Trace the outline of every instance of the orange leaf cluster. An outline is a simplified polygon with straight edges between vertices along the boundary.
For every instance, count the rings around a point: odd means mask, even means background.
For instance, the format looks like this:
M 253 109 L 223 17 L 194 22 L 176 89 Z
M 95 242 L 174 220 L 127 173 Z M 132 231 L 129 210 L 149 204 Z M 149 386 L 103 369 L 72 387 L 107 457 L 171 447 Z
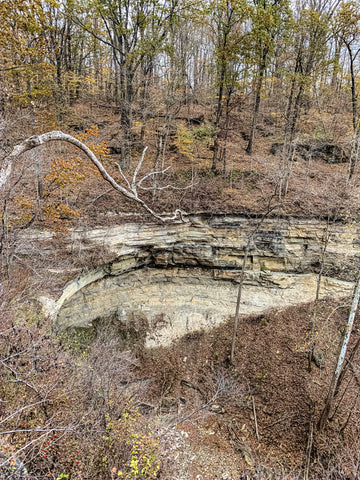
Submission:
M 63 222 L 63 220 L 73 220 L 80 217 L 84 213 L 80 210 L 75 210 L 67 205 L 63 204 L 56 205 L 50 204 L 42 208 L 42 211 L 45 218 L 46 223 L 50 225 L 53 230 L 61 232 L 68 232 L 68 228 Z
M 35 211 L 35 207 L 33 203 L 22 196 L 18 196 L 14 198 L 14 200 L 16 207 L 16 216 L 12 218 L 11 223 L 20 227 L 25 225 L 29 223 L 32 219 Z
M 44 178 L 47 183 L 47 189 L 49 190 L 51 186 L 55 186 L 58 188 L 63 189 L 70 185 L 78 184 L 78 183 L 82 182 L 85 177 L 85 174 L 82 160 L 78 158 L 68 160 L 57 158 L 53 158 L 51 166 L 51 170 Z
M 90 141 L 90 139 L 99 137 L 99 131 L 97 125 L 92 125 L 91 127 L 86 129 L 85 132 L 75 136 L 79 140 L 87 145 L 98 158 L 102 160 L 106 158 L 109 154 L 109 149 L 106 142 L 102 141 L 99 143 L 93 142 L 95 141 Z

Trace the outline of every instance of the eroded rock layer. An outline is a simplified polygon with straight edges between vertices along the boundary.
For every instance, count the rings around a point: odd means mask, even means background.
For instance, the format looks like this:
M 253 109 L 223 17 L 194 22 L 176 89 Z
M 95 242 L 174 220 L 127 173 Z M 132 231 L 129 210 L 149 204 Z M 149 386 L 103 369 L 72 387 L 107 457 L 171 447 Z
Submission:
M 73 231 L 68 247 L 73 250 L 106 249 L 116 260 L 91 270 L 70 282 L 57 302 L 56 328 L 91 326 L 94 321 L 111 315 L 126 327 L 142 330 L 147 346 L 167 344 L 175 338 L 198 329 L 211 327 L 234 314 L 239 277 L 246 247 L 250 247 L 246 269 L 247 273 L 240 312 L 244 314 L 254 313 L 261 314 L 270 308 L 278 308 L 314 300 L 317 278 L 323 251 L 326 246 L 321 295 L 341 297 L 351 293 L 354 270 L 360 258 L 360 246 L 357 225 L 338 223 L 327 226 L 326 222 L 311 220 L 245 218 L 236 216 L 215 216 L 191 215 L 186 223 L 177 225 L 136 224 L 128 223 L 120 226 L 83 231 Z

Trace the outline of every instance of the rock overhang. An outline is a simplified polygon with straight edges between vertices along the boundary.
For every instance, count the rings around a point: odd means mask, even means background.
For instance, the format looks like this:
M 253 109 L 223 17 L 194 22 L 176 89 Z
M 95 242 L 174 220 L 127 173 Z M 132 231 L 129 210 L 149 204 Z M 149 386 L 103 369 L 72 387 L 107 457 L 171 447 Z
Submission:
M 86 237 L 86 245 L 102 245 L 116 252 L 116 260 L 96 268 L 70 282 L 57 302 L 58 314 L 55 322 L 58 329 L 91 326 L 95 320 L 113 315 L 125 326 L 142 317 L 142 328 L 146 325 L 145 343 L 149 346 L 169 343 L 175 338 L 192 331 L 217 325 L 234 313 L 237 288 L 246 246 L 249 245 L 246 280 L 240 312 L 244 314 L 262 313 L 271 308 L 278 308 L 311 301 L 315 298 L 317 275 L 325 242 L 324 234 L 329 233 L 326 222 L 310 220 L 280 219 L 262 219 L 261 228 L 256 224 L 260 220 L 241 217 L 218 217 L 204 218 L 199 216 L 182 225 L 146 225 L 128 224 L 111 228 L 76 233 L 77 242 L 81 243 Z M 326 250 L 324 275 L 322 281 L 321 296 L 344 297 L 352 292 L 352 272 L 360 257 L 357 226 L 350 234 L 346 225 L 338 223 L 330 226 L 330 234 Z

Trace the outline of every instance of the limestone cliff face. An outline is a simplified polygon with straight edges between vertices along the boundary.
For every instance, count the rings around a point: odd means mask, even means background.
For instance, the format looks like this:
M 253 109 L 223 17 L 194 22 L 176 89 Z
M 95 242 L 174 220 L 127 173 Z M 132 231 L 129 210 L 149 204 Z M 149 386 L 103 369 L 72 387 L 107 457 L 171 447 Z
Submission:
M 211 216 L 191 215 L 184 224 L 173 225 L 139 224 L 129 223 L 120 226 L 83 231 L 73 230 L 67 249 L 108 249 L 116 259 L 112 262 L 96 268 L 70 282 L 57 302 L 58 315 L 55 322 L 58 328 L 90 326 L 95 319 L 112 315 L 125 325 L 139 325 L 146 330 L 146 342 L 148 346 L 169 343 L 173 339 L 188 332 L 216 325 L 234 313 L 238 280 L 246 245 L 249 244 L 246 281 L 240 313 L 261 313 L 270 308 L 277 308 L 313 300 L 315 294 L 318 268 L 325 242 L 326 223 L 308 219 L 261 219 L 224 215 Z M 359 226 L 338 223 L 329 226 L 329 239 L 326 251 L 324 277 L 321 291 L 322 296 L 343 296 L 351 293 L 354 267 L 360 260 Z

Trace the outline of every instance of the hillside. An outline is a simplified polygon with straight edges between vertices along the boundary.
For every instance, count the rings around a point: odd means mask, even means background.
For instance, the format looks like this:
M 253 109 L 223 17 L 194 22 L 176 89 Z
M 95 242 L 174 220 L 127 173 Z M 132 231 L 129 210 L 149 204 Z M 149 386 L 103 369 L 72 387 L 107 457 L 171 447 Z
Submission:
M 81 0 L 0 0 L 0 480 L 131 480 L 356 480 L 360 478 L 359 409 L 360 330 L 357 306 L 360 284 L 359 78 L 360 54 L 360 3 L 354 0 L 236 0 Z
M 170 347 L 142 350 L 127 341 L 124 354 L 124 337 L 111 322 L 108 331 L 102 322 L 91 332 L 69 332 L 58 337 L 50 334 L 51 321 L 43 318 L 34 299 L 44 291 L 56 298 L 68 279 L 114 258 L 105 250 L 66 254 L 64 249 L 72 230 L 117 226 L 129 221 L 142 223 L 153 221 L 143 210 L 106 185 L 82 159 L 79 169 L 84 178 L 74 179 L 66 165 L 63 188 L 55 175 L 62 172 L 44 160 L 50 155 L 73 163 L 74 148 L 50 144 L 39 149 L 45 180 L 57 184 L 36 206 L 32 168 L 25 169 L 12 188 L 7 212 L 14 226 L 7 232 L 3 283 L 2 340 L 4 356 L 3 391 L 8 403 L 3 412 L 7 433 L 3 437 L 4 458 L 23 458 L 29 474 L 38 478 L 56 478 L 62 473 L 74 479 L 109 478 L 122 477 L 175 479 L 256 478 L 270 479 L 303 478 L 309 434 L 320 414 L 330 380 L 342 327 L 346 323 L 349 301 L 317 304 L 317 322 L 325 324 L 317 347 L 326 360 L 308 372 L 308 354 L 309 317 L 313 311 L 313 304 L 270 312 L 256 317 L 241 317 L 234 363 L 229 364 L 233 319 L 207 332 L 190 333 Z M 358 223 L 358 177 L 347 182 L 347 163 L 330 163 L 326 142 L 303 134 L 303 145 L 314 145 L 314 155 L 300 148 L 292 162 L 288 192 L 283 199 L 278 194 L 280 157 L 270 153 L 278 138 L 276 128 L 265 123 L 255 153 L 249 158 L 240 128 L 241 114 L 234 114 L 234 127 L 229 134 L 228 171 L 211 171 L 211 144 L 208 136 L 197 138 L 198 132 L 207 128 L 206 111 L 194 107 L 186 113 L 189 119 L 204 115 L 200 125 L 193 126 L 183 118 L 174 121 L 174 131 L 185 132 L 191 140 L 183 151 L 177 134 L 172 137 L 166 162 L 172 168 L 161 181 L 185 188 L 159 191 L 155 194 L 144 191 L 143 197 L 156 212 L 171 212 L 178 208 L 186 212 L 202 211 L 206 216 L 240 214 L 253 218 L 309 218 L 332 222 Z M 344 390 L 340 395 L 333 419 L 324 433 L 315 436 L 311 451 L 310 475 L 314 478 L 357 478 L 357 423 L 356 419 L 357 375 L 356 356 Z M 105 141 L 111 150 L 104 160 L 110 172 L 119 156 L 113 150 L 116 115 L 101 106 L 85 115 L 83 104 L 74 109 L 77 120 L 100 127 L 91 131 L 87 141 Z M 35 242 L 23 246 L 22 232 L 44 228 L 51 234 L 45 246 Z M 142 169 L 146 172 L 152 169 L 157 138 L 156 131 L 150 129 L 145 139 L 148 149 Z M 72 210 L 64 215 L 44 215 L 46 205 L 55 205 L 61 195 Z M 41 252 L 42 247 L 55 254 L 48 261 Z M 24 166 L 33 164 L 31 152 L 24 156 Z M 45 266 L 53 271 L 51 282 L 43 270 Z M 9 383 L 9 373 L 18 381 Z M 142 448 L 139 438 L 148 438 Z M 138 463 L 144 471 L 136 474 Z M 72 133 L 68 125 L 61 129 Z

